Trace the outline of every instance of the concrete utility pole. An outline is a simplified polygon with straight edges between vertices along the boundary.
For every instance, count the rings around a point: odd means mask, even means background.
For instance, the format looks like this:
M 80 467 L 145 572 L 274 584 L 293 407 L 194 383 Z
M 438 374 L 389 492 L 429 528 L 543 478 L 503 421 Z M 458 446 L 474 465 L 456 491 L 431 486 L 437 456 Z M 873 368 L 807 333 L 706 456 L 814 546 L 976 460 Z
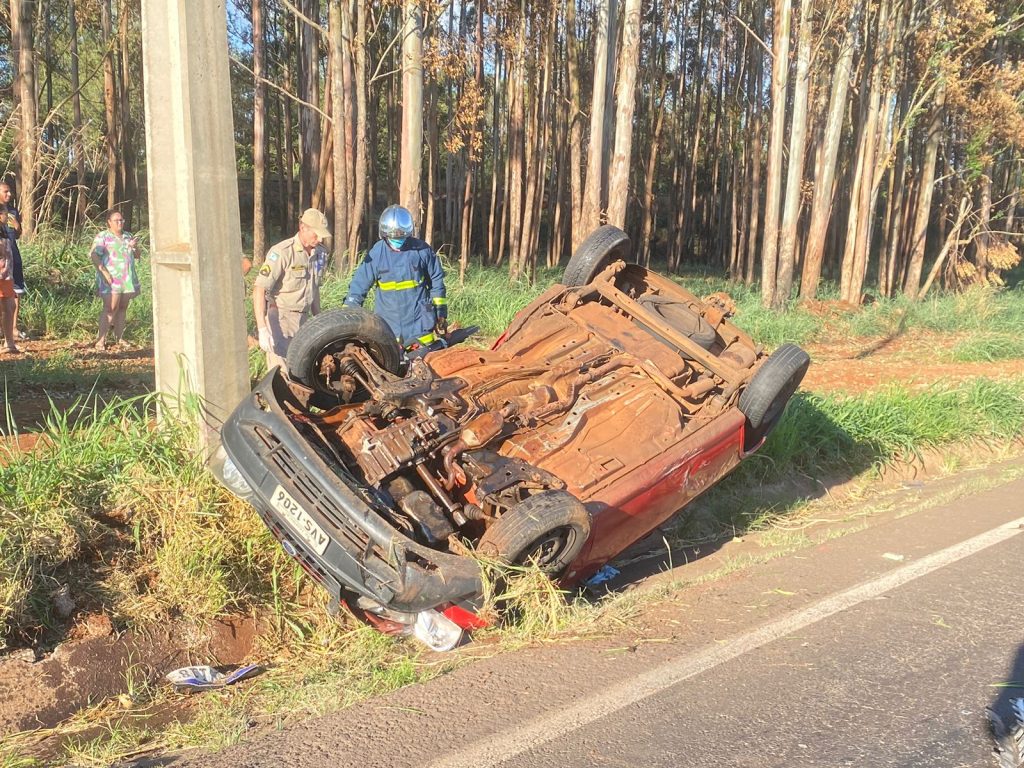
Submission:
M 156 382 L 158 390 L 169 395 L 195 395 L 204 405 L 204 438 L 209 446 L 218 442 L 217 426 L 249 391 L 243 286 L 239 262 L 242 254 L 227 49 L 226 19 L 223 4 L 214 0 L 142 0 L 142 20 L 149 214 L 152 240 Z

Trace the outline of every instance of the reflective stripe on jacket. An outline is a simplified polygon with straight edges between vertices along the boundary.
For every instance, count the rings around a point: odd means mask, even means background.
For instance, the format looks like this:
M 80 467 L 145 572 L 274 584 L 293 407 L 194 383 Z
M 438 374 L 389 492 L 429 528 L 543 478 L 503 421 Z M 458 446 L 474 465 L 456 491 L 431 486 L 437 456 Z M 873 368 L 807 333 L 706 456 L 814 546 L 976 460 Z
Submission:
M 406 238 L 401 250 L 395 251 L 383 240 L 376 242 L 370 249 L 354 275 L 344 302 L 347 305 L 362 306 L 370 290 L 374 288 L 374 311 L 386 321 L 402 345 L 407 346 L 415 343 L 428 344 L 434 340 L 433 331 L 438 317 L 448 317 L 443 268 L 437 255 L 427 243 L 418 238 Z

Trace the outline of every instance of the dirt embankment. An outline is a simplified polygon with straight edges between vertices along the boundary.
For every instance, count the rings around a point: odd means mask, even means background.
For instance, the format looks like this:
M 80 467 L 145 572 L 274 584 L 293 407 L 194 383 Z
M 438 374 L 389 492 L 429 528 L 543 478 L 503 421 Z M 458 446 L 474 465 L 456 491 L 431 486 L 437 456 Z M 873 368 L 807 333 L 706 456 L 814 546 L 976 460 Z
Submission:
M 240 664 L 250 656 L 257 633 L 256 623 L 251 618 L 219 621 L 193 632 L 185 625 L 153 627 L 149 632 L 115 632 L 109 618 L 101 614 L 91 614 L 80 619 L 72 629 L 70 638 L 37 660 L 37 649 L 23 649 L 0 658 L 0 739 L 12 733 L 31 729 L 53 727 L 86 706 L 113 697 L 127 697 L 123 704 L 130 707 L 132 694 L 161 680 L 166 673 L 176 668 L 194 663 L 230 666 Z

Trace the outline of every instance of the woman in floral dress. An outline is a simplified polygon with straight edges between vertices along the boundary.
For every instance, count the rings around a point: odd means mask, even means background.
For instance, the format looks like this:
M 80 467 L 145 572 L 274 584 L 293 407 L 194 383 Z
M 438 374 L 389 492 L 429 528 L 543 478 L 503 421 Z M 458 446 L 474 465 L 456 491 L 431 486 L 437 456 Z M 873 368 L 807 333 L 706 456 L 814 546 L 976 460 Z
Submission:
M 106 350 L 108 333 L 112 335 L 112 344 L 120 342 L 124 332 L 127 308 L 132 298 L 139 294 L 140 286 L 135 265 L 139 252 L 137 238 L 124 231 L 124 219 L 119 211 L 114 210 L 108 213 L 106 220 L 107 228 L 96 236 L 91 253 L 91 259 L 97 270 L 97 294 L 104 302 L 99 317 L 99 334 L 94 348 L 101 351 Z

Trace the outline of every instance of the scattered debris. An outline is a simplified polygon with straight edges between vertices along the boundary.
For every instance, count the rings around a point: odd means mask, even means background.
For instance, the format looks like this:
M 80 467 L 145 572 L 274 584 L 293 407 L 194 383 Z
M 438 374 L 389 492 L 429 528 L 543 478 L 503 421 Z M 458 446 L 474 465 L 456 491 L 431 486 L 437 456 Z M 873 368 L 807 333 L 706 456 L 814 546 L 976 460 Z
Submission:
M 258 665 L 248 665 L 239 668 L 229 673 L 223 673 L 210 666 L 193 666 L 180 668 L 168 673 L 165 678 L 179 690 L 196 691 L 218 688 L 230 685 L 258 674 L 263 669 Z
M 439 652 L 445 652 L 454 649 L 463 639 L 463 629 L 442 614 L 432 609 L 427 609 L 418 613 L 412 633 L 415 638 L 432 650 Z
M 589 579 L 584 583 L 589 587 L 595 587 L 612 580 L 620 574 L 619 570 L 609 565 L 605 565 L 599 570 Z
M 901 562 L 905 560 L 905 555 L 887 552 L 881 556 L 885 559 L 897 562 Z
M 52 593 L 51 596 L 55 615 L 62 619 L 68 619 L 74 612 L 77 605 L 71 595 L 70 585 L 64 584 Z

